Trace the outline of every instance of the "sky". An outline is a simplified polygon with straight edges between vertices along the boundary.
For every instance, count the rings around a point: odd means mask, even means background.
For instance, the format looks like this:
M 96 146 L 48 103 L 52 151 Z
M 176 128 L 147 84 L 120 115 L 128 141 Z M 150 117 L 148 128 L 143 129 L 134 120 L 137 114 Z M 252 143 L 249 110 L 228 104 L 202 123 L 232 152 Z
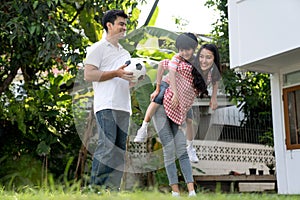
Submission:
M 158 6 L 159 8 L 159 13 L 156 22 L 155 26 L 161 28 L 167 29 L 173 31 L 184 31 L 196 33 L 201 34 L 208 34 L 212 29 L 211 24 L 215 22 L 218 16 L 216 12 L 211 8 L 204 6 L 206 0 L 159 0 Z M 141 10 L 139 21 L 139 26 L 143 25 L 155 1 L 156 0 L 146 0 L 148 4 L 140 5 L 139 7 Z M 189 22 L 189 24 L 182 30 L 178 30 L 172 17 L 179 17 Z

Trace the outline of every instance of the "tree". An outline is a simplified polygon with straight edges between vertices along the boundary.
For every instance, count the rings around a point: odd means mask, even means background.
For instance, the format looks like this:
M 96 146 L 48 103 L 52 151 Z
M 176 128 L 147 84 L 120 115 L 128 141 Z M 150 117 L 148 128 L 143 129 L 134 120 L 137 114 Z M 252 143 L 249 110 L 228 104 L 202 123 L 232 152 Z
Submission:
M 218 17 L 217 21 L 212 24 L 213 28 L 211 35 L 212 38 L 214 43 L 218 46 L 220 55 L 222 56 L 222 63 L 224 64 L 228 64 L 229 62 L 229 42 L 228 21 L 228 15 L 227 4 L 227 0 L 208 0 L 204 3 L 206 7 L 215 9 L 219 14 L 219 19 Z
M 126 0 L 122 1 L 114 0 L 107 3 L 99 0 L 89 0 L 85 1 L 75 0 L 47 0 L 39 1 L 35 0 L 21 1 L 8 0 L 0 3 L 0 17 L 1 21 L 0 30 L 0 92 L 1 96 L 0 107 L 0 147 L 1 151 L 0 158 L 1 166 L 3 166 L 12 160 L 21 162 L 21 157 L 26 154 L 38 160 L 42 158 L 45 171 L 47 168 L 57 177 L 63 174 L 64 168 L 72 157 L 76 155 L 81 143 L 77 136 L 76 129 L 73 120 L 71 91 L 79 66 L 85 56 L 85 48 L 90 42 L 94 42 L 102 37 L 103 29 L 99 22 L 106 10 L 116 8 L 125 10 L 130 16 L 129 30 L 136 28 L 139 11 L 136 7 L 137 1 Z M 7 172 L 1 167 L 0 172 L 0 177 Z
M 220 18 L 213 24 L 214 30 L 213 28 L 212 34 L 213 42 L 216 43 L 219 48 L 220 53 L 223 66 L 223 80 L 226 92 L 230 98 L 245 114 L 245 126 L 248 123 L 253 123 L 253 120 L 257 119 L 256 123 L 265 129 L 271 129 L 272 127 L 270 122 L 267 128 L 266 126 L 262 120 L 266 118 L 271 121 L 271 114 L 270 77 L 268 74 L 259 73 L 257 72 L 232 70 L 228 68 L 230 63 L 229 54 L 228 14 L 227 4 L 228 0 L 207 0 L 205 5 L 211 8 L 214 8 L 220 12 Z

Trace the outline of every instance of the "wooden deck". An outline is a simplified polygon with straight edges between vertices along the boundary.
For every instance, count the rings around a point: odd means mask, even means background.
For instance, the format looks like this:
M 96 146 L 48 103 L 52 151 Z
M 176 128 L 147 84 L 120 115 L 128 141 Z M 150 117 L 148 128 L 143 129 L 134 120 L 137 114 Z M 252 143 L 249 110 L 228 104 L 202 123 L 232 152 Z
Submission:
M 275 183 L 275 188 L 273 189 L 277 191 L 277 183 L 276 176 L 274 175 L 197 175 L 199 176 L 194 176 L 194 178 L 195 182 L 201 186 L 205 186 L 212 190 L 216 188 L 219 183 L 222 191 L 235 192 L 239 192 L 239 183 Z

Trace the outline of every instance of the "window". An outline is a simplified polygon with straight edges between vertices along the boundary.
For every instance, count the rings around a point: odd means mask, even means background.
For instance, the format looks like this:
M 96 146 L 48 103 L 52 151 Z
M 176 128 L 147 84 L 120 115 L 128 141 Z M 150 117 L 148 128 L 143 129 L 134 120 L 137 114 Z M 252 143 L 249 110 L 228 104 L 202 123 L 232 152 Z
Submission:
M 284 75 L 283 78 L 283 85 L 284 87 L 294 85 L 298 83 L 299 83 L 299 81 L 300 71 L 294 71 L 296 72 L 292 72 Z
M 286 141 L 287 149 L 300 149 L 300 85 L 283 89 L 284 112 L 285 123 L 286 137 Z

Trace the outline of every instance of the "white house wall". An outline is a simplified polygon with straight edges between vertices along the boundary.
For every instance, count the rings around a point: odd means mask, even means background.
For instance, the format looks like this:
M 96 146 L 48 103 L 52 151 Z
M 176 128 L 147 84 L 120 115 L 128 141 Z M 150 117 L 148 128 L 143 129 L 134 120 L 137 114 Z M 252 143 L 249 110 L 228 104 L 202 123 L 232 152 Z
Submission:
M 300 14 L 300 0 L 228 0 L 229 24 L 230 63 L 231 68 L 235 68 L 239 67 L 244 69 L 270 73 L 271 75 L 271 92 L 273 120 L 274 142 L 276 161 L 276 174 L 279 194 L 300 194 L 300 173 L 299 169 L 300 163 L 300 150 L 287 150 L 286 143 L 285 127 L 282 96 L 283 85 L 282 78 L 284 74 L 300 70 L 300 28 L 299 24 Z
M 229 23 L 230 55 L 230 64 L 231 68 L 247 65 L 259 60 L 283 53 L 284 52 L 298 48 L 300 45 L 299 34 L 300 36 L 300 26 L 298 26 L 300 17 L 300 0 L 228 0 Z
M 289 194 L 300 194 L 300 175 L 299 168 L 300 154 L 300 150 L 295 150 L 291 151 L 288 151 L 286 154 L 286 163 L 288 167 L 287 170 L 286 174 L 287 174 L 288 185 L 287 192 Z
M 272 74 L 271 78 L 272 108 L 272 113 L 282 113 L 281 115 L 273 114 L 273 121 L 276 123 L 273 123 L 274 137 L 276 160 L 276 166 L 278 185 L 278 193 L 283 194 L 300 194 L 300 173 L 299 169 L 300 163 L 300 150 L 287 150 L 286 143 L 284 118 L 283 113 L 282 92 L 283 83 L 282 78 L 284 74 L 292 72 L 300 69 L 300 68 L 290 67 L 282 68 L 279 73 Z

